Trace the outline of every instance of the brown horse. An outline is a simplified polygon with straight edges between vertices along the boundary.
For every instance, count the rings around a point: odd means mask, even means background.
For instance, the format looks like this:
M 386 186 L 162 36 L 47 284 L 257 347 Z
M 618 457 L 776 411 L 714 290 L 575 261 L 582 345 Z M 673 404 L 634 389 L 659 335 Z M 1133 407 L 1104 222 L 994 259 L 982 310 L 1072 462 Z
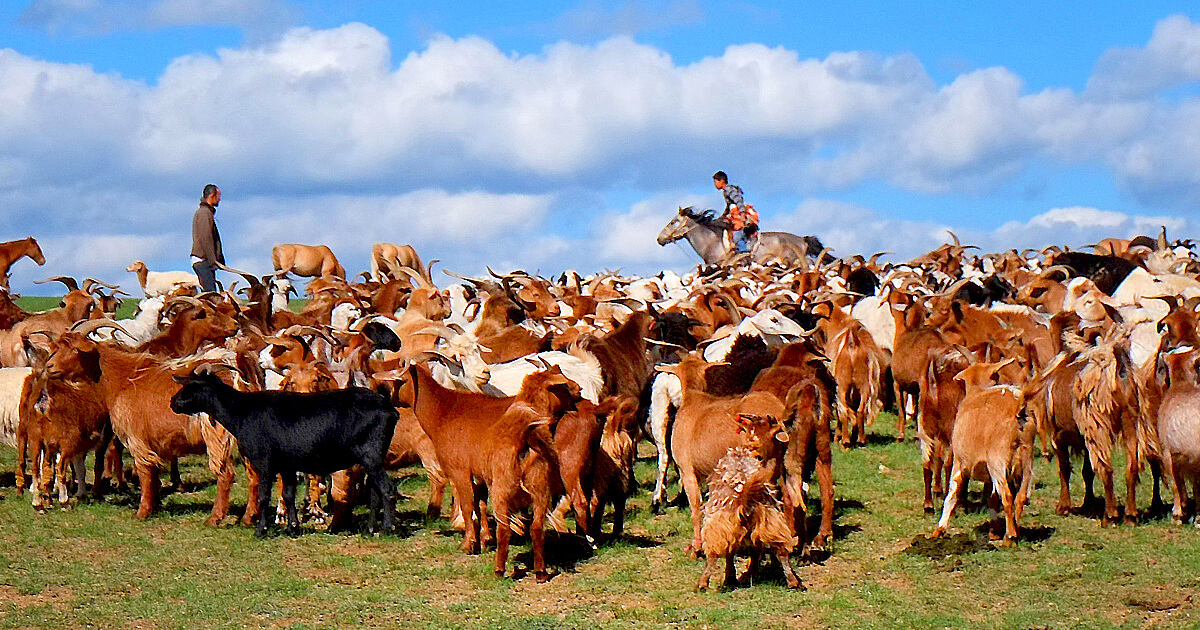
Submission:
M 39 245 L 33 237 L 29 237 L 19 240 L 0 243 L 0 287 L 7 291 L 9 287 L 8 278 L 8 270 L 11 264 L 23 256 L 27 256 L 36 262 L 39 266 L 45 264 L 45 259 Z

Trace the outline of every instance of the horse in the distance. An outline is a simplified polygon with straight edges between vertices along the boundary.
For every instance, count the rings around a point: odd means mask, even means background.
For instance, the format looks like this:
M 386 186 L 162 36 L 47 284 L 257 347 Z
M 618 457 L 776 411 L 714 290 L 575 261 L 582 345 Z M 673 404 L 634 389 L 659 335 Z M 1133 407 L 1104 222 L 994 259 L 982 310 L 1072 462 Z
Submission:
M 7 291 L 9 287 L 8 279 L 9 275 L 8 270 L 11 264 L 23 256 L 27 256 L 39 265 L 45 265 L 45 259 L 39 245 L 33 237 L 8 242 L 0 243 L 0 288 Z
M 663 246 L 681 239 L 686 239 L 706 265 L 728 263 L 737 256 L 737 252 L 730 252 L 726 250 L 722 241 L 722 228 L 712 225 L 716 214 L 711 210 L 697 212 L 691 207 L 679 208 L 678 214 L 660 231 L 656 241 Z M 817 256 L 825 248 L 815 236 L 799 236 L 785 232 L 757 232 L 748 239 L 751 259 L 761 264 L 776 263 L 789 267 L 806 265 L 808 256 Z

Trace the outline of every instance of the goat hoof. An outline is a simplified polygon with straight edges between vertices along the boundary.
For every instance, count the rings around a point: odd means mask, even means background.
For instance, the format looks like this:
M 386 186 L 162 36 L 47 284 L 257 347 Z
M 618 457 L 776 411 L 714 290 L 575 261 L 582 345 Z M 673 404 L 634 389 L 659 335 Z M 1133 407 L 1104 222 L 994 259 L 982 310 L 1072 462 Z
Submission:
M 535 578 L 537 583 L 542 584 L 547 583 L 550 579 L 550 574 L 546 572 L 535 572 Z
M 1005 538 L 1001 544 L 1001 547 L 1006 548 L 1011 548 L 1016 546 L 1016 541 L 1012 538 Z

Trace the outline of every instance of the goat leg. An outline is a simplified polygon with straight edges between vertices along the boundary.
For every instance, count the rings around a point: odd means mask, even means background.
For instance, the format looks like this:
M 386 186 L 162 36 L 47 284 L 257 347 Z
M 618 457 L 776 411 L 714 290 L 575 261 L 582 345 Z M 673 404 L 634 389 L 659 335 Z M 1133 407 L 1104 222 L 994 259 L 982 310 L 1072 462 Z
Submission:
M 1173 505 L 1171 513 L 1172 521 L 1177 524 L 1182 524 L 1184 520 L 1186 482 L 1181 471 L 1175 468 L 1172 454 L 1166 453 L 1162 459 L 1162 467 L 1163 473 L 1167 480 L 1173 495 Z
M 1127 498 L 1124 511 L 1124 523 L 1131 525 L 1136 525 L 1139 517 L 1136 498 L 1136 491 L 1140 469 L 1140 461 L 1141 457 L 1137 444 L 1136 427 L 1127 427 L 1125 432 L 1126 460 L 1126 474 Z
M 246 508 L 240 523 L 243 527 L 248 527 L 256 523 L 258 512 L 258 506 L 259 486 L 261 477 L 248 459 L 244 463 L 247 479 L 247 499 Z
M 113 438 L 113 432 L 110 424 L 105 424 L 101 438 L 95 449 L 93 472 L 93 483 L 92 494 L 93 500 L 98 501 L 102 498 L 104 486 L 105 455 Z
M 395 531 L 395 526 L 393 513 L 394 509 L 394 488 L 391 481 L 381 466 L 368 473 L 368 480 L 373 490 L 372 495 L 378 498 L 378 506 L 381 513 L 381 532 L 390 534 Z
M 269 507 L 272 487 L 274 484 L 275 472 L 269 468 L 259 471 L 259 477 L 257 487 L 257 495 L 255 498 L 257 509 L 256 515 L 257 519 L 257 526 L 255 532 L 256 538 L 263 538 L 267 535 L 268 522 L 270 519 L 270 514 Z
M 965 486 L 965 478 L 963 470 L 956 467 L 952 474 L 948 487 L 942 513 L 936 528 L 930 538 L 941 538 L 945 533 L 949 521 L 953 514 L 959 500 L 959 490 L 960 486 Z
M 139 507 L 135 515 L 137 519 L 147 519 L 158 506 L 159 481 L 157 468 L 151 464 L 139 461 L 135 463 L 135 467 L 141 489 L 141 495 Z
M 280 476 L 282 483 L 281 499 L 284 505 L 286 514 L 286 531 L 288 535 L 294 537 L 300 535 L 300 528 L 296 505 L 297 473 L 293 471 L 285 471 Z

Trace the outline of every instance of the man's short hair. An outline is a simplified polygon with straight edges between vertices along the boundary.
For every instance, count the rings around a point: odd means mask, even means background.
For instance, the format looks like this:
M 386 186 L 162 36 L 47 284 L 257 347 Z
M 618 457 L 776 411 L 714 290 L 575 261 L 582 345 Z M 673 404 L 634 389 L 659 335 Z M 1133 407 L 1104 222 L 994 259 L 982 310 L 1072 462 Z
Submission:
M 729 182 L 725 172 L 720 170 L 713 174 L 713 179 L 725 182 Z
M 213 184 L 207 184 L 204 188 L 202 194 L 201 201 L 206 201 L 209 197 L 211 195 L 220 189 L 217 185 Z

